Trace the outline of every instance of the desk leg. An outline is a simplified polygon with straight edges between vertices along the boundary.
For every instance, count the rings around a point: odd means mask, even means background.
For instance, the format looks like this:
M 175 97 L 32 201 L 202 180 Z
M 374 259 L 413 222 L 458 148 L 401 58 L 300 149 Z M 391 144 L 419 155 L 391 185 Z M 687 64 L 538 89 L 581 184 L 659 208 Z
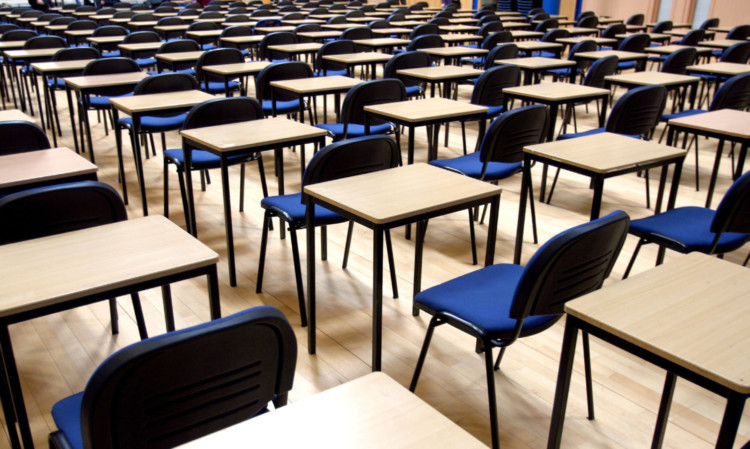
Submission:
M 73 104 L 71 91 L 70 87 L 66 85 L 66 95 L 69 109 L 69 113 L 71 121 L 71 127 L 74 140 L 74 145 L 76 153 L 80 155 L 80 149 L 78 143 L 78 138 L 75 123 L 75 114 Z
M 140 191 L 143 211 L 144 216 L 148 216 L 148 212 L 147 199 L 144 176 L 143 163 L 141 155 L 140 140 L 139 141 L 140 125 L 140 117 L 133 115 L 132 118 L 132 147 Z M 146 147 L 146 152 L 148 152 L 148 147 Z M 115 127 L 117 127 L 117 123 L 115 123 Z M 93 157 L 93 150 L 92 152 L 92 159 Z
M 524 159 L 522 175 L 522 183 L 520 195 L 519 212 L 517 224 L 516 238 L 513 263 L 516 264 L 520 264 L 523 240 L 526 205 L 531 176 L 530 171 L 530 167 L 531 159 L 526 155 L 524 155 Z
M 728 400 L 717 441 L 716 446 L 717 449 L 731 449 L 733 445 L 742 415 L 746 397 L 732 391 L 729 395 Z
M 31 84 L 32 82 L 36 89 L 36 94 L 39 113 L 41 126 L 42 129 L 46 131 L 47 127 L 45 124 L 45 109 L 42 108 L 42 103 L 41 99 L 42 97 L 41 92 L 39 86 L 38 77 L 35 71 L 31 75 L 32 79 Z M 29 70 L 32 70 L 30 66 L 28 66 Z M 55 140 L 55 147 L 56 145 L 56 138 Z M 29 99 L 29 100 L 31 104 L 31 99 Z M 46 93 L 46 88 L 44 90 Z M 49 124 L 49 121 L 46 122 Z
M 547 449 L 559 449 L 561 441 L 567 403 L 573 367 L 578 330 L 570 316 L 568 315 L 565 328 L 563 341 L 554 402 Z
M 42 80 L 44 92 L 45 105 L 49 126 L 51 130 L 53 139 L 53 145 L 57 148 L 57 134 L 55 126 L 55 113 L 53 112 L 52 103 L 49 84 L 47 75 L 43 75 Z M 58 124 L 58 130 L 59 128 L 59 122 Z M 54 92 L 51 94 L 54 95 Z
M 415 128 L 413 125 L 409 125 L 408 141 L 407 158 L 407 164 L 411 166 L 414 162 L 415 135 Z
M 211 266 L 207 275 L 207 281 L 211 320 L 221 318 L 221 313 L 218 278 L 217 269 L 215 264 Z
M 230 195 L 228 172 L 228 162 L 225 156 L 221 156 L 221 173 L 224 208 L 225 228 L 227 245 L 229 269 L 230 281 L 230 286 L 234 287 L 237 285 L 233 236 Z
M 677 376 L 671 372 L 667 372 L 661 400 L 651 447 L 653 449 L 661 449 L 670 411 L 674 390 L 676 384 Z
M 188 230 L 193 236 L 197 238 L 197 230 L 195 212 L 195 208 L 191 166 L 192 164 L 192 151 L 185 140 L 183 139 L 182 143 L 183 153 L 185 164 L 184 174 L 186 181 L 186 185 L 188 209 L 185 212 L 186 223 Z
M 122 185 L 123 199 L 124 204 L 128 205 L 128 198 L 126 180 L 124 169 L 122 153 L 122 136 L 121 129 L 115 125 L 113 131 L 115 135 L 116 145 L 116 149 L 118 160 L 119 179 Z M 113 108 L 112 112 L 113 116 L 113 122 L 116 124 L 119 119 L 119 114 L 117 109 Z
M 717 147 L 714 165 L 709 183 L 707 197 L 705 207 L 710 208 L 712 200 L 713 193 L 715 186 L 721 159 L 723 154 L 724 139 L 720 139 Z
M 17 418 L 16 417 L 16 413 L 13 407 L 13 398 L 10 391 L 8 379 L 4 363 L 0 363 L 0 401 L 2 404 L 3 411 L 12 448 L 17 449 L 21 448 L 19 437 L 16 427 Z
M 689 107 L 691 110 L 694 109 L 695 101 L 698 89 L 698 86 L 699 82 L 697 81 L 693 84 L 692 84 L 689 96 L 689 102 L 690 106 Z
M 495 250 L 498 221 L 500 198 L 500 194 L 499 194 L 492 198 L 490 205 L 490 219 L 486 246 L 485 267 L 493 265 L 494 261 Z
M 603 192 L 604 177 L 594 175 L 592 178 L 594 194 L 592 201 L 590 220 L 594 220 L 599 218 L 600 214 L 601 204 Z
M 382 345 L 382 304 L 383 270 L 383 238 L 384 228 L 377 226 L 372 230 L 374 231 L 373 242 L 373 322 L 372 337 L 373 341 L 372 346 L 372 371 L 381 371 Z
M 742 143 L 738 159 L 737 160 L 737 165 L 734 177 L 735 180 L 740 177 L 743 173 L 744 168 L 744 164 L 748 150 L 748 146 L 747 142 Z
M 428 221 L 421 221 L 417 223 L 415 241 L 415 263 L 414 268 L 413 291 L 413 299 L 421 290 L 421 277 L 422 271 L 423 249 L 424 238 Z M 419 316 L 419 311 L 413 304 L 412 311 L 412 316 Z
M 316 350 L 316 300 L 315 295 L 316 291 L 315 268 L 315 256 L 314 207 L 314 202 L 311 196 L 306 208 L 306 216 L 307 254 L 307 289 L 308 335 L 308 354 L 315 354 Z
M 5 369 L 10 393 L 15 411 L 20 435 L 24 448 L 31 449 L 34 447 L 24 400 L 16 363 L 14 355 L 7 325 L 2 325 L 0 328 L 0 351 Z M 15 424 L 12 419 L 6 419 L 8 422 L 9 432 L 11 435 L 16 433 Z M 11 437 L 12 442 L 14 437 Z
M 90 152 L 90 158 L 91 162 L 95 164 L 95 161 L 93 145 L 90 127 L 90 123 L 88 111 L 89 101 L 89 96 L 82 96 L 83 100 L 82 108 L 78 110 L 82 116 L 85 129 L 85 133 L 86 143 Z M 84 149 L 83 136 L 82 135 L 81 146 Z
M 602 103 L 599 116 L 599 122 L 598 124 L 600 128 L 602 128 L 606 126 L 606 118 L 607 110 L 609 99 L 609 94 L 608 94 L 602 97 Z M 575 103 L 573 103 L 571 107 L 575 107 Z

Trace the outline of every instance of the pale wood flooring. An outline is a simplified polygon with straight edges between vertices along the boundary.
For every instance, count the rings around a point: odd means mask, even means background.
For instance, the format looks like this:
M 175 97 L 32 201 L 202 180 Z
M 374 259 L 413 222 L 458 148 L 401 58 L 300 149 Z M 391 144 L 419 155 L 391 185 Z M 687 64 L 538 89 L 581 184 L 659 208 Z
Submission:
M 264 303 L 279 307 L 288 317 L 298 336 L 299 351 L 295 386 L 289 398 L 293 402 L 370 372 L 371 318 L 371 233 L 356 227 L 348 270 L 340 269 L 346 226 L 333 226 L 329 232 L 329 260 L 318 264 L 318 355 L 307 355 L 306 330 L 300 327 L 289 240 L 278 239 L 278 227 L 270 235 L 263 294 L 254 293 L 262 222 L 261 193 L 256 167 L 248 165 L 246 211 L 238 213 L 239 168 L 231 169 L 238 287 L 229 287 L 219 173 L 214 171 L 206 193 L 196 189 L 199 238 L 221 255 L 219 268 L 222 309 L 224 315 Z M 49 412 L 55 401 L 83 389 L 90 374 L 106 356 L 138 339 L 128 298 L 121 298 L 121 334 L 112 337 L 106 302 L 83 307 L 12 326 L 11 332 L 36 445 L 46 447 L 47 434 L 55 428 Z M 649 446 L 665 372 L 593 338 L 592 351 L 597 420 L 587 421 L 581 357 L 577 357 L 563 440 L 563 448 L 641 448 Z M 564 320 L 546 333 L 517 342 L 508 351 L 496 376 L 501 444 L 506 449 L 546 447 Z M 484 442 L 489 443 L 489 422 L 483 359 L 474 352 L 474 340 L 455 330 L 443 326 L 437 330 L 416 394 Z M 410 316 L 414 244 L 398 229 L 393 236 L 401 298 L 391 300 L 389 286 L 385 286 L 383 371 L 405 386 L 409 383 L 429 318 Z M 713 448 L 726 401 L 684 381 L 679 381 L 664 445 L 665 448 Z M 432 220 L 425 243 L 423 284 L 425 288 L 477 269 L 471 262 L 466 212 Z M 563 171 L 551 205 L 537 203 L 541 244 L 557 232 L 588 220 L 591 197 L 587 179 Z M 606 181 L 602 214 L 620 208 L 636 219 L 653 213 L 645 208 L 644 179 L 630 175 Z M 519 175 L 501 183 L 503 189 L 495 263 L 511 262 L 521 180 Z M 182 328 L 209 320 L 204 279 L 177 283 L 173 288 L 177 328 Z M 677 205 L 703 205 L 716 142 L 701 139 L 701 192 L 695 192 L 693 153 L 686 160 Z M 113 134 L 105 136 L 102 124 L 92 127 L 100 179 L 118 188 Z M 160 154 L 145 161 L 150 214 L 162 214 L 162 158 Z M 159 290 L 142 294 L 149 332 L 154 336 L 165 331 Z M 142 214 L 131 153 L 126 145 L 126 167 L 131 197 L 128 213 L 133 218 Z M 295 192 L 300 188 L 299 154 L 285 152 L 286 192 Z M 171 218 L 182 227 L 184 222 L 176 175 L 170 175 Z M 64 128 L 60 145 L 73 146 L 64 94 L 58 94 L 59 111 Z M 439 148 L 441 159 L 461 154 L 460 127 L 451 128 L 449 148 Z M 629 238 L 609 282 L 619 281 L 637 240 Z M 730 184 L 730 161 L 724 157 L 714 206 Z M 595 108 L 578 107 L 579 128 L 588 129 L 595 125 Z M 651 268 L 656 257 L 654 247 L 642 250 L 634 273 Z M 418 128 L 416 161 L 426 160 L 425 131 Z M 735 447 L 750 439 L 750 423 L 745 412 Z M 271 157 L 265 157 L 270 193 L 278 192 Z M 527 261 L 536 249 L 527 224 L 523 261 Z M 726 257 L 734 263 L 743 263 L 748 247 Z M 479 246 L 483 252 L 487 227 L 478 227 Z M 168 133 L 169 148 L 179 147 L 177 132 Z M 470 148 L 476 137 L 476 124 L 468 125 Z M 470 89 L 462 86 L 459 97 L 468 101 Z M 542 167 L 534 167 L 535 183 L 538 187 Z M 0 448 L 9 447 L 7 438 L 0 438 Z

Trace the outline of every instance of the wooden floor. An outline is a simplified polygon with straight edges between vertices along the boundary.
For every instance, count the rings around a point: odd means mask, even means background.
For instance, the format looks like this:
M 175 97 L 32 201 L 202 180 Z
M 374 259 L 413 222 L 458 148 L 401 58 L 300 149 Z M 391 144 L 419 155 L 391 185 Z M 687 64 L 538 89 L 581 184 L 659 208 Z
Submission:
M 348 269 L 340 268 L 347 226 L 337 225 L 329 229 L 329 260 L 318 264 L 318 348 L 315 356 L 307 354 L 306 330 L 300 326 L 289 239 L 279 240 L 277 227 L 270 235 L 263 294 L 255 294 L 262 216 L 261 191 L 256 167 L 250 165 L 247 174 L 247 198 L 244 214 L 238 212 L 239 168 L 231 169 L 235 241 L 237 251 L 238 287 L 229 287 L 221 191 L 218 171 L 205 192 L 196 191 L 199 238 L 221 255 L 219 266 L 222 311 L 225 315 L 262 304 L 276 305 L 287 315 L 298 336 L 299 351 L 295 384 L 289 399 L 294 402 L 370 372 L 371 322 L 371 232 L 357 227 Z M 11 326 L 11 332 L 36 446 L 45 447 L 48 433 L 55 428 L 49 412 L 55 401 L 83 389 L 93 369 L 111 353 L 139 339 L 128 298 L 120 298 L 120 335 L 111 336 L 108 309 L 105 302 Z M 577 357 L 563 440 L 564 448 L 641 448 L 649 446 L 665 372 L 593 338 L 592 347 L 596 421 L 587 421 L 581 357 Z M 546 447 L 564 320 L 547 332 L 515 343 L 508 351 L 494 380 L 497 388 L 501 445 L 506 449 Z M 436 332 L 416 394 L 471 433 L 489 445 L 489 420 L 483 359 L 474 352 L 474 340 L 455 330 L 442 326 Z M 409 383 L 429 318 L 410 315 L 413 266 L 413 241 L 405 240 L 403 230 L 395 231 L 394 240 L 400 299 L 391 300 L 389 287 L 385 286 L 383 371 L 405 386 Z M 713 448 L 726 401 L 682 380 L 678 384 L 664 444 L 664 448 Z M 457 213 L 431 221 L 424 251 L 423 288 L 428 287 L 480 268 L 471 264 L 467 214 Z M 591 197 L 587 178 L 563 172 L 551 205 L 536 203 L 541 243 L 563 230 L 588 220 Z M 645 207 L 644 180 L 633 174 L 606 181 L 601 213 L 623 208 L 633 219 L 653 214 Z M 177 327 L 182 328 L 209 320 L 205 280 L 184 281 L 173 286 Z M 495 262 L 511 263 L 521 180 L 519 175 L 504 181 Z M 677 205 L 703 205 L 716 142 L 701 139 L 700 164 L 701 192 L 695 192 L 693 152 L 686 159 Z M 102 123 L 92 128 L 100 180 L 118 187 L 114 135 L 105 135 Z M 144 161 L 150 214 L 163 214 L 163 166 L 160 154 Z M 151 336 L 165 332 L 159 289 L 144 293 L 144 311 Z M 127 147 L 125 164 L 131 201 L 127 211 L 132 218 L 142 215 L 131 153 Z M 300 190 L 299 154 L 286 149 L 285 162 L 287 193 Z M 176 175 L 169 171 L 171 219 L 185 227 Z M 637 240 L 629 237 L 609 282 L 619 282 Z M 461 154 L 460 127 L 453 125 L 448 146 L 439 149 L 441 159 Z M 73 148 L 65 97 L 59 93 L 59 111 L 64 128 L 61 144 Z M 714 206 L 730 184 L 730 160 L 723 158 Z M 578 106 L 579 130 L 594 128 L 597 109 Z M 636 273 L 654 266 L 656 251 L 648 247 L 642 251 L 635 268 Z M 416 161 L 426 160 L 425 130 L 418 128 Z M 750 439 L 750 421 L 745 413 L 735 448 Z M 278 192 L 271 156 L 264 159 L 271 193 Z M 540 245 L 534 245 L 527 225 L 523 261 L 527 261 Z M 727 256 L 733 263 L 742 263 L 749 247 Z M 168 147 L 180 147 L 176 131 L 167 135 Z M 478 227 L 479 246 L 483 252 L 487 227 Z M 470 147 L 476 139 L 476 124 L 468 125 Z M 538 186 L 542 167 L 534 167 L 534 183 Z M 470 89 L 462 86 L 459 97 L 468 101 Z M 9 447 L 8 438 L 0 438 L 0 448 Z M 652 196 L 657 184 L 652 180 Z

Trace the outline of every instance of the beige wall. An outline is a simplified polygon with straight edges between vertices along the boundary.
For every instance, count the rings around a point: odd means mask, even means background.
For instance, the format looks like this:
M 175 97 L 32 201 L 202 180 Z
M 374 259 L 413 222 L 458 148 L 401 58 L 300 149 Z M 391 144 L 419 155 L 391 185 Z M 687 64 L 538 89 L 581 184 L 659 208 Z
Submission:
M 634 14 L 641 13 L 645 14 L 647 23 L 655 20 L 658 9 L 659 0 L 629 0 L 625 1 L 599 0 L 583 0 L 582 5 L 582 11 L 592 11 L 601 16 L 608 16 L 618 18 L 626 19 Z
M 744 24 L 750 24 L 750 1 L 746 0 L 713 0 L 709 10 L 709 17 L 716 17 L 720 18 L 720 26 L 725 27 L 731 27 Z
M 669 18 L 675 23 L 692 23 L 693 19 L 696 0 L 673 0 L 671 13 Z

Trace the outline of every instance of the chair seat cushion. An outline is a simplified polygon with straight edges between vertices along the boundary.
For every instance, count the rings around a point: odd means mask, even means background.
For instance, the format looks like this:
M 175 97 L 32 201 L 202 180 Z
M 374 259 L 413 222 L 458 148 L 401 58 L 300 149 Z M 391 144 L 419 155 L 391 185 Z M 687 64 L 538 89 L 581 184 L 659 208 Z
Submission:
M 261 202 L 261 206 L 266 209 L 271 209 L 284 218 L 294 227 L 302 227 L 305 223 L 306 206 L 301 202 L 301 193 L 294 194 L 274 196 L 263 198 Z M 316 205 L 315 212 L 316 224 L 322 225 L 339 223 L 346 220 L 339 215 L 322 206 Z
M 212 94 L 221 93 L 225 92 L 225 86 L 223 82 L 217 82 L 209 81 L 207 87 L 205 82 L 200 84 L 202 90 Z M 229 81 L 228 86 L 230 91 L 237 90 L 239 89 L 239 84 L 235 81 Z
M 157 62 L 155 58 L 143 58 L 141 59 L 136 59 L 136 63 L 137 63 L 139 67 L 146 67 L 156 65 Z
M 81 408 L 83 391 L 58 401 L 53 407 L 51 413 L 56 426 L 65 436 L 73 449 L 83 449 L 80 416 L 81 418 Z
M 620 70 L 624 70 L 634 68 L 636 67 L 636 61 L 621 61 L 623 62 L 618 62 L 618 69 Z
M 480 152 L 477 151 L 460 157 L 449 159 L 440 159 L 431 161 L 430 165 L 453 170 L 460 172 L 467 176 L 479 179 L 481 175 L 483 164 L 480 160 Z M 494 180 L 503 179 L 521 171 L 522 166 L 521 162 L 515 163 L 489 162 L 485 174 L 484 180 Z
M 505 111 L 505 109 L 503 105 L 490 106 L 491 105 L 482 105 L 488 108 L 487 117 L 489 118 L 493 118 L 499 115 Z
M 658 236 L 666 236 L 671 241 L 682 242 L 685 252 L 699 251 L 708 254 L 716 234 L 710 231 L 711 224 L 715 215 L 715 210 L 692 206 L 673 209 L 657 215 L 631 221 L 630 226 L 630 233 L 640 237 L 645 237 L 657 243 L 663 240 Z M 735 233 L 725 233 L 721 235 L 716 253 L 728 252 L 740 247 L 749 240 L 750 235 Z
M 187 114 L 177 114 L 179 115 L 162 117 L 158 116 L 141 116 L 141 129 L 150 132 L 161 132 L 175 130 L 181 128 L 185 121 Z M 118 123 L 128 128 L 132 128 L 132 117 L 124 117 L 119 119 Z
M 109 101 L 109 99 L 114 97 L 104 96 L 97 96 L 91 95 L 89 101 L 92 108 L 97 109 L 107 109 L 111 108 L 111 104 Z M 128 93 L 121 96 L 132 96 L 132 93 Z
M 549 58 L 558 58 L 559 56 L 559 52 L 550 51 L 546 50 L 544 50 L 539 53 L 539 56 Z
M 411 86 L 405 86 L 406 94 L 408 96 L 414 96 L 419 95 L 423 92 L 422 91 L 421 87 L 418 85 L 415 85 Z
M 299 111 L 299 100 L 295 100 L 281 101 L 276 101 L 276 110 L 277 114 L 284 114 L 291 113 Z M 264 114 L 268 115 L 272 114 L 273 109 L 273 105 L 271 100 L 262 100 L 262 107 Z
M 113 57 L 117 57 L 121 56 L 121 54 L 119 50 L 114 50 L 116 51 L 108 51 L 102 52 L 101 56 L 105 58 Z
M 56 78 L 52 79 L 48 79 L 47 81 L 49 88 L 58 89 L 62 89 L 65 87 L 65 83 L 63 79 L 61 78 Z
M 195 69 L 189 68 L 190 69 L 185 69 L 177 70 L 173 72 L 165 72 L 168 73 L 185 73 L 193 76 L 197 75 Z M 146 72 L 150 75 L 156 75 L 160 73 L 161 72 L 155 71 L 148 71 Z
M 348 72 L 344 69 L 345 70 L 326 70 L 322 72 L 315 72 L 314 75 L 315 77 L 326 76 L 348 76 Z
M 344 138 L 344 123 L 336 123 L 334 124 L 317 124 L 314 126 L 324 129 L 335 136 Z M 365 136 L 365 125 L 349 123 L 347 131 L 347 138 L 349 138 Z M 370 128 L 370 134 L 385 134 L 391 131 L 392 127 L 390 123 L 386 123 L 378 125 L 372 125 Z
M 692 110 L 687 110 L 671 114 L 664 114 L 661 119 L 663 121 L 667 121 L 673 119 L 691 116 L 700 114 L 708 112 L 708 111 L 700 109 L 690 109 Z
M 415 297 L 415 302 L 425 306 L 434 312 L 451 315 L 474 324 L 480 328 L 492 338 L 502 338 L 512 333 L 517 323 L 515 319 L 509 317 L 515 291 L 524 271 L 524 267 L 510 264 L 496 264 L 467 274 L 423 291 Z M 558 316 L 529 316 L 524 323 L 524 331 L 528 332 L 535 328 L 543 326 L 556 319 Z
M 592 135 L 604 133 L 607 130 L 604 128 L 599 128 L 591 130 L 577 133 L 562 134 L 558 136 L 557 140 L 563 140 Z
M 211 169 L 220 167 L 220 157 L 207 151 L 193 149 L 191 155 L 191 165 L 194 170 Z M 184 168 L 185 161 L 184 158 L 184 151 L 181 149 L 168 149 L 164 151 L 164 157 L 170 162 L 176 165 L 180 171 Z M 227 159 L 230 165 L 249 160 L 254 160 L 258 158 L 255 153 L 250 155 L 243 155 L 231 156 Z

